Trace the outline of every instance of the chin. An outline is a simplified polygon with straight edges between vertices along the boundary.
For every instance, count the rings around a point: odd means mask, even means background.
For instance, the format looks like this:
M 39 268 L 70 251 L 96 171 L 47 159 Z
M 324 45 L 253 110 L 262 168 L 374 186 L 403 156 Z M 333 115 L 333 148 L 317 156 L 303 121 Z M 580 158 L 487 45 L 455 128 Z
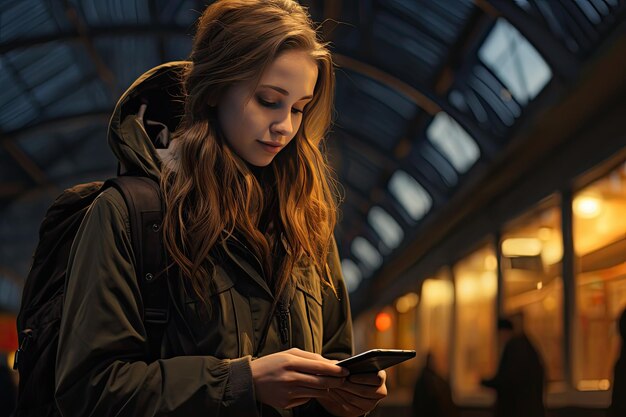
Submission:
M 267 160 L 260 160 L 248 161 L 248 163 L 256 167 L 257 167 L 261 168 L 270 165 L 274 158 Z

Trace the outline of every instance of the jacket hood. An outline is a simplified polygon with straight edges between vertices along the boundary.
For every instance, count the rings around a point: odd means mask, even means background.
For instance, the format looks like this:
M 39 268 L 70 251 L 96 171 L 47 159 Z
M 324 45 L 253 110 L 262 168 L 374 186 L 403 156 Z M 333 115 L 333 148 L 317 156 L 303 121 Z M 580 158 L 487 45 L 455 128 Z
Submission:
M 182 74 L 192 63 L 188 61 L 176 61 L 160 65 L 144 73 L 128 88 L 118 101 L 109 123 L 108 134 L 108 143 L 119 161 L 119 174 L 130 173 L 134 175 L 146 176 L 158 180 L 161 167 L 161 161 L 156 149 L 161 148 L 167 148 L 171 132 L 175 130 L 182 118 L 184 107 L 181 79 Z

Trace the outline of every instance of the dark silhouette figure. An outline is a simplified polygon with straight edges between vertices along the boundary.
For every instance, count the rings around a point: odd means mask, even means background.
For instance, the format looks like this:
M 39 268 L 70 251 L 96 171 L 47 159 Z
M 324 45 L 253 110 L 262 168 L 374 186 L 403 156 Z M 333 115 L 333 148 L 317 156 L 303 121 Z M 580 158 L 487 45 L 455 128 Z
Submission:
M 12 379 L 11 370 L 6 365 L 6 358 L 4 355 L 0 355 L 0 417 L 7 417 L 11 416 L 16 404 L 16 397 L 17 393 L 15 385 Z
M 612 403 L 609 408 L 607 417 L 621 417 L 626 416 L 626 308 L 622 313 L 618 322 L 619 332 L 622 340 L 620 354 L 615 364 L 614 371 L 612 399 Z
M 438 375 L 434 368 L 433 357 L 430 352 L 426 358 L 425 364 L 416 382 L 414 392 L 411 417 L 458 417 L 458 410 L 452 399 L 451 390 L 449 384 L 442 377 Z
M 545 414 L 543 401 L 544 385 L 544 369 L 541 358 L 529 339 L 521 330 L 516 332 L 511 321 L 506 319 L 501 319 L 498 323 L 498 331 L 500 340 L 504 347 L 496 374 L 493 378 L 482 381 L 482 385 L 495 389 L 497 397 L 495 409 L 495 417 L 543 417 Z

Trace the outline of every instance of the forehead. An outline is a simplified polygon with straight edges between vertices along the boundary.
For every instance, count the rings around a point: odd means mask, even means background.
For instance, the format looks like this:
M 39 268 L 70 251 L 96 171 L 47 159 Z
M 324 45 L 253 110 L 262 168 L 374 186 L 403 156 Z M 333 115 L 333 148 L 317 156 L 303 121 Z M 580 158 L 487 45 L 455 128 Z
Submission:
M 277 57 L 268 67 L 262 75 L 259 84 L 268 84 L 280 87 L 288 91 L 290 96 L 298 98 L 308 95 L 312 95 L 317 80 L 318 70 L 315 60 L 303 51 L 287 51 Z

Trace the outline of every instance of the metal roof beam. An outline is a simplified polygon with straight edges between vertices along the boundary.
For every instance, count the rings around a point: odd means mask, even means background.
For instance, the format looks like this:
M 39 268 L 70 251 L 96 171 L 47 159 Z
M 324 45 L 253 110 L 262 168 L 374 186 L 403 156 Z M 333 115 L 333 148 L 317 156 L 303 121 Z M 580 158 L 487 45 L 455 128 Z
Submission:
M 497 141 L 481 128 L 471 119 L 459 111 L 448 102 L 431 91 L 423 89 L 419 89 L 392 75 L 385 72 L 369 64 L 341 54 L 334 54 L 335 60 L 339 66 L 366 76 L 399 92 L 404 95 L 425 111 L 432 116 L 436 115 L 439 111 L 444 111 L 465 129 L 474 139 L 481 149 L 481 152 L 488 156 L 492 156 L 496 153 L 495 144 Z
M 175 35 L 187 35 L 187 28 L 171 24 L 129 25 L 123 25 L 104 27 L 97 27 L 89 28 L 89 37 L 93 40 L 100 37 L 129 36 L 161 36 L 165 37 Z M 55 33 L 50 35 L 16 39 L 0 44 L 0 55 L 11 51 L 15 49 L 19 49 L 31 47 L 53 42 L 81 41 L 81 36 L 79 32 L 76 30 Z
M 3 141 L 7 140 L 9 141 L 19 139 L 23 137 L 40 133 L 50 133 L 50 131 L 59 128 L 67 129 L 71 127 L 77 127 L 87 126 L 99 122 L 108 123 L 111 114 L 111 110 L 102 110 L 85 113 L 68 115 L 46 120 L 41 122 L 19 128 L 14 130 L 8 131 L 4 133 Z
M 89 29 L 81 15 L 74 5 L 71 4 L 69 0 L 64 0 L 63 5 L 67 19 L 76 31 L 88 54 L 95 66 L 98 75 L 109 88 L 109 91 L 114 98 L 119 96 L 121 92 L 119 90 L 117 80 L 113 72 L 107 66 L 98 51 L 90 34 Z
M 0 133 L 0 145 L 23 170 L 38 186 L 47 186 L 52 185 L 44 171 L 19 147 L 15 141 L 7 139 Z

